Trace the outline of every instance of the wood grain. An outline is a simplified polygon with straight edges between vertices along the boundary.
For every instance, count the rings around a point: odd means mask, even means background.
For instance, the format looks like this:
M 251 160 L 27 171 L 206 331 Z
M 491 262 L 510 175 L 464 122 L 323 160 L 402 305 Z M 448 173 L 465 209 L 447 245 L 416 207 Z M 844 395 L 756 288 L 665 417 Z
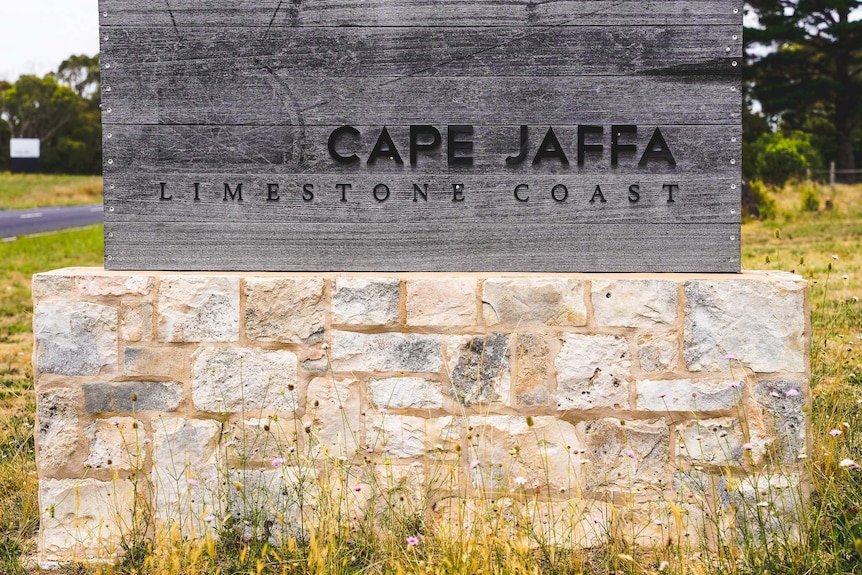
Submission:
M 470 271 L 738 271 L 741 114 L 741 2 L 734 0 L 333 0 L 146 0 L 139 2 L 100 0 L 106 215 L 106 266 L 112 269 Z M 453 163 L 446 157 L 449 125 L 473 126 L 471 163 Z M 409 125 L 432 125 L 440 132 L 441 144 L 410 159 Z M 656 128 L 660 129 L 676 161 L 638 162 Z M 338 142 L 339 153 L 358 155 L 357 163 L 338 163 L 326 147 L 330 133 L 345 124 L 360 131 Z M 611 164 L 611 125 L 637 125 L 637 135 L 627 134 L 621 143 L 637 145 Z M 569 162 L 553 157 L 532 161 L 551 126 Z M 585 125 L 602 126 L 603 133 L 586 141 L 603 147 L 586 153 L 578 165 L 578 130 Z M 384 125 L 403 161 L 396 162 L 390 149 L 372 164 L 367 161 Z M 530 126 L 525 162 L 505 162 L 520 152 L 520 126 Z M 413 188 L 428 189 L 427 199 Z
M 438 26 L 521 26 L 532 25 L 555 26 L 594 25 L 614 26 L 688 24 L 696 23 L 700 25 L 741 24 L 743 2 L 735 0 L 412 0 L 295 0 L 289 1 L 269 0 L 142 0 L 134 3 L 123 0 L 100 0 L 100 23 L 104 27 L 136 25 L 162 27 L 169 34 L 182 39 L 183 32 L 200 26 L 294 27 L 332 27 L 345 26 L 368 27 L 411 26 L 424 28 Z
M 344 226 L 337 222 L 305 224 L 276 223 L 187 223 L 178 229 L 170 224 L 132 222 L 106 225 L 106 268 L 111 269 L 143 269 L 216 271 L 251 269 L 265 271 L 491 271 L 600 272 L 702 272 L 706 261 L 714 272 L 739 272 L 739 238 L 735 224 L 706 224 L 671 226 L 656 224 L 637 226 L 625 224 L 564 224 L 553 230 L 525 219 L 515 230 L 486 221 L 441 228 L 438 224 L 418 223 L 405 229 L 373 225 Z

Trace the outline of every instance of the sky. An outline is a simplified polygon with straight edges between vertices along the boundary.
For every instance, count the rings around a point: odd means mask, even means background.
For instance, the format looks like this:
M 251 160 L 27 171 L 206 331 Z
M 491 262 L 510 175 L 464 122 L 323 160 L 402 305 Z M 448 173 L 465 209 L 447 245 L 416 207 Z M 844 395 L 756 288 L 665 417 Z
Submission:
M 35 74 L 41 76 L 56 70 L 60 63 L 73 54 L 93 55 L 99 52 L 98 19 L 98 0 L 0 0 L 0 80 L 15 81 L 21 74 Z

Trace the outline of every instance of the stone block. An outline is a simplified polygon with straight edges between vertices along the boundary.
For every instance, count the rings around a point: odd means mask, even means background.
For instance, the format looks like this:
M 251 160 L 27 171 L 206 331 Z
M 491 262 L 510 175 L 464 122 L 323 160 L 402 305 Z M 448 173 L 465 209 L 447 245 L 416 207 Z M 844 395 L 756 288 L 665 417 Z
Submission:
M 369 334 L 335 331 L 332 336 L 331 363 L 335 371 L 379 372 L 439 372 L 442 367 L 442 352 L 441 336 L 433 335 L 392 333 Z
M 229 463 L 233 465 L 244 466 L 248 465 L 277 466 L 297 461 L 303 429 L 302 423 L 294 418 L 274 417 L 250 418 L 232 420 L 226 424 L 222 440 Z
M 630 404 L 629 397 L 630 371 L 631 363 L 628 341 L 624 338 L 615 336 L 567 334 L 562 337 L 563 345 L 555 360 L 558 388 L 553 398 L 559 410 L 586 409 L 606 407 L 621 409 L 628 409 Z
M 577 429 L 584 441 L 585 455 L 589 462 L 587 466 L 587 485 L 604 490 L 626 490 L 641 486 L 651 486 L 656 487 L 668 484 L 670 480 L 669 465 L 669 431 L 664 418 L 650 421 L 628 421 L 612 418 L 606 418 L 578 423 Z
M 170 382 L 133 382 L 111 383 L 104 382 L 83 385 L 85 408 L 89 413 L 101 413 L 105 412 L 126 413 L 150 411 L 169 412 L 175 411 L 178 407 L 181 399 L 182 388 L 179 384 Z
M 116 370 L 117 356 L 117 336 L 118 314 L 115 308 L 96 304 L 80 302 L 74 303 L 49 301 L 38 304 L 34 312 L 34 334 L 36 341 L 35 368 L 37 372 L 74 376 L 93 376 L 103 372 Z
M 128 346 L 124 348 L 123 363 L 125 375 L 135 377 L 185 379 L 187 370 L 186 363 L 188 351 L 182 348 L 167 346 L 156 347 L 134 346 Z
M 807 382 L 803 380 L 783 380 L 758 380 L 754 386 L 753 395 L 754 403 L 760 412 L 757 419 L 764 424 L 764 434 L 776 438 L 781 450 L 780 457 L 785 463 L 793 462 L 808 454 L 805 412 L 808 392 Z
M 477 280 L 470 278 L 434 278 L 432 279 L 410 279 L 406 281 L 407 302 L 406 300 L 407 324 L 414 327 L 474 328 L 477 320 Z
M 515 327 L 534 325 L 569 326 L 582 326 L 586 324 L 586 307 L 584 297 L 584 282 L 580 280 L 556 278 L 493 278 L 483 281 L 483 306 L 485 321 L 488 326 L 500 324 Z
M 673 325 L 677 319 L 677 304 L 678 300 L 677 283 L 669 280 L 649 279 L 630 279 L 608 280 L 597 279 L 592 281 L 592 302 L 597 323 L 602 326 L 649 328 L 659 325 Z
M 398 324 L 400 320 L 400 279 L 394 278 L 337 277 L 333 281 L 332 306 L 332 320 L 334 324 L 355 326 L 359 325 L 368 326 L 390 326 Z
M 509 404 L 511 377 L 509 362 L 509 337 L 501 334 L 491 334 L 483 337 L 464 337 L 450 338 L 447 342 L 447 349 L 449 380 L 449 394 L 458 402 L 463 405 L 495 403 Z
M 131 481 L 118 479 L 110 482 L 104 482 L 91 479 L 39 479 L 39 503 L 41 511 L 41 526 L 38 536 L 39 540 L 40 560 L 65 562 L 103 560 L 115 557 L 121 550 L 120 546 L 123 529 L 131 524 L 135 492 Z
M 152 464 L 150 478 L 153 489 L 152 502 L 155 518 L 168 527 L 176 525 L 184 536 L 205 533 L 208 528 L 205 518 L 209 514 L 223 516 L 223 491 L 220 485 L 224 478 L 224 469 L 220 468 L 217 450 L 221 428 L 217 421 L 188 419 L 173 417 L 161 417 L 153 422 Z
M 87 297 L 102 296 L 148 296 L 154 288 L 154 277 L 146 275 L 123 275 L 107 275 L 101 276 L 95 275 L 79 275 L 74 278 L 76 289 L 79 295 Z
M 240 302 L 239 277 L 223 277 L 183 275 L 185 276 L 164 276 L 159 287 L 158 308 L 158 339 L 164 342 L 233 342 L 239 339 L 239 308 Z
M 37 394 L 37 415 L 36 442 L 38 449 L 38 456 L 37 460 L 40 472 L 63 467 L 71 458 L 79 447 L 78 391 L 73 389 L 56 389 Z
M 537 406 L 547 404 L 550 400 L 550 395 L 553 391 L 552 378 L 552 359 L 550 347 L 548 342 L 543 336 L 532 334 L 517 334 L 513 336 L 515 340 L 515 350 L 513 382 L 515 402 L 517 406 Z
M 320 377 L 312 380 L 308 385 L 305 413 L 307 423 L 310 427 L 310 442 L 316 444 L 332 457 L 351 457 L 358 450 L 361 431 L 360 423 L 361 397 L 359 382 L 352 378 L 338 379 L 327 377 Z
M 574 426 L 555 417 L 494 415 L 490 416 L 472 416 L 466 419 L 466 434 L 468 441 L 469 470 L 474 488 L 513 489 L 524 487 L 531 491 L 538 490 L 547 493 L 550 489 L 555 496 L 572 491 L 578 494 L 583 487 L 583 466 L 578 455 L 582 445 Z
M 35 274 L 32 279 L 32 294 L 34 299 L 37 300 L 55 297 L 67 299 L 72 298 L 73 286 L 72 276 L 64 272 L 64 270 L 59 270 L 55 272 L 51 272 Z
M 645 372 L 666 372 L 675 370 L 678 361 L 679 351 L 679 346 L 676 332 L 658 334 L 641 334 L 638 339 L 638 360 L 641 370 Z
M 117 471 L 129 471 L 141 468 L 145 457 L 145 431 L 138 421 L 129 417 L 95 420 L 84 428 L 84 434 L 89 444 L 89 451 L 84 465 L 93 469 L 109 469 Z
M 150 341 L 153 337 L 153 319 L 154 309 L 152 304 L 144 302 L 121 302 L 119 310 L 119 322 L 120 338 L 126 341 L 133 342 Z
M 800 481 L 799 475 L 794 473 L 760 473 L 750 475 L 739 480 L 730 494 L 736 509 L 735 521 L 737 531 L 745 536 L 764 541 L 767 545 L 775 541 L 785 544 L 789 541 L 798 541 L 800 536 L 800 526 L 811 520 L 803 515 L 811 511 L 807 503 L 809 497 Z
M 369 417 L 366 435 L 366 443 L 376 450 L 384 450 L 390 457 L 401 458 L 421 457 L 430 446 L 427 446 L 427 427 L 430 421 L 421 417 L 417 417 L 376 413 Z
M 307 528 L 311 527 L 309 518 L 304 517 L 306 524 L 301 521 L 301 512 L 305 506 L 311 507 L 319 502 L 319 490 L 317 474 L 314 469 L 284 466 L 274 469 L 253 469 L 231 470 L 229 474 L 230 487 L 227 492 L 227 510 L 231 517 L 239 521 L 243 528 L 243 538 L 248 539 L 255 538 L 268 540 L 271 545 L 286 546 L 289 538 L 307 537 Z
M 758 373 L 783 372 L 804 372 L 809 336 L 805 331 L 805 282 L 797 279 L 773 279 L 766 281 L 736 279 L 732 281 L 712 280 L 689 280 L 685 284 L 684 360 L 689 371 L 723 371 L 728 369 L 730 358 L 735 358 L 748 368 Z M 796 278 L 783 273 L 785 277 Z
M 683 379 L 679 380 L 645 380 L 637 383 L 637 409 L 645 411 L 679 411 L 706 412 L 730 409 L 741 401 L 743 390 L 741 381 L 702 381 Z
M 296 355 L 289 351 L 231 347 L 227 348 L 206 347 L 197 351 L 193 361 L 193 374 L 192 397 L 195 407 L 201 411 L 215 413 L 262 410 L 283 411 L 293 411 L 297 408 L 296 393 L 295 389 L 298 377 Z
M 367 391 L 370 402 L 376 407 L 403 409 L 438 409 L 443 407 L 443 398 L 439 382 L 432 381 L 422 378 L 413 378 L 406 377 L 400 378 L 370 379 L 367 384 Z
M 316 343 L 323 340 L 326 303 L 324 296 L 324 279 L 315 277 L 287 278 L 246 278 L 245 283 L 246 304 L 245 317 L 245 329 L 247 335 L 251 340 L 286 343 Z
M 762 446 L 757 445 L 752 441 L 746 442 L 743 436 L 743 431 L 739 421 L 732 418 L 720 418 L 716 419 L 705 419 L 683 423 L 676 427 L 677 435 L 676 456 L 694 465 L 713 465 L 717 466 L 738 465 L 743 464 L 744 445 L 750 446 L 749 452 L 756 461 L 762 453 Z

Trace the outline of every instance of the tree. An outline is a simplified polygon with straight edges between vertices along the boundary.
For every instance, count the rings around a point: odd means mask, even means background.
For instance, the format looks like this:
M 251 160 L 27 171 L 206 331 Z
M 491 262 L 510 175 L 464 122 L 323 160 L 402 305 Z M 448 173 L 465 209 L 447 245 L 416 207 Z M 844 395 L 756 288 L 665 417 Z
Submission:
M 749 64 L 746 78 L 752 96 L 761 103 L 765 113 L 775 119 L 780 119 L 782 127 L 802 130 L 814 126 L 831 131 L 835 144 L 833 156 L 839 170 L 855 169 L 854 138 L 862 126 L 862 20 L 850 21 L 854 10 L 862 9 L 862 0 L 749 0 L 749 7 L 758 14 L 760 26 L 746 28 L 746 41 Z
M 101 93 L 99 54 L 94 56 L 74 55 L 62 62 L 57 70 L 56 77 L 60 83 L 73 89 L 80 96 L 91 100 Z
M 29 75 L 21 76 L 16 82 L 0 92 L 0 119 L 7 132 L 13 137 L 36 138 L 41 140 L 41 168 L 47 172 L 78 173 L 99 173 L 101 166 L 101 141 L 100 112 L 96 101 L 84 98 L 67 86 L 60 85 L 54 76 L 50 74 L 42 78 Z

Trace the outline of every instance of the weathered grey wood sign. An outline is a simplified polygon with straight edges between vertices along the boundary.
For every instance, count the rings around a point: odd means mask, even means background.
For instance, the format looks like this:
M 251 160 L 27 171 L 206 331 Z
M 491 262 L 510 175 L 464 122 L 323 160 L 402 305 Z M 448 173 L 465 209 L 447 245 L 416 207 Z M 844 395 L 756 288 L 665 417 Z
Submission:
M 739 271 L 741 0 L 215 0 L 100 0 L 103 94 L 106 266 L 110 269 L 384 271 L 734 271 Z

